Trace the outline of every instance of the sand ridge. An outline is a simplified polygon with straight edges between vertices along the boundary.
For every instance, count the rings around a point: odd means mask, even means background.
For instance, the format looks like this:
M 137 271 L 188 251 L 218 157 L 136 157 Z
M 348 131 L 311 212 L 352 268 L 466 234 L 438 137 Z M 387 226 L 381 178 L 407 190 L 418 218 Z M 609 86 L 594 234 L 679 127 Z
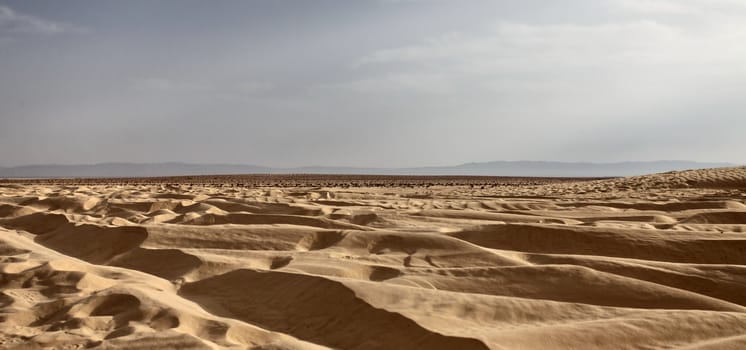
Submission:
M 0 348 L 116 348 L 411 349 L 640 349 L 663 348 L 698 349 L 742 349 L 746 342 L 746 167 L 686 171 L 619 179 L 588 180 L 449 178 L 444 179 L 353 177 L 282 177 L 275 183 L 268 177 L 221 182 L 219 177 L 151 179 L 119 179 L 3 181 L 0 190 Z

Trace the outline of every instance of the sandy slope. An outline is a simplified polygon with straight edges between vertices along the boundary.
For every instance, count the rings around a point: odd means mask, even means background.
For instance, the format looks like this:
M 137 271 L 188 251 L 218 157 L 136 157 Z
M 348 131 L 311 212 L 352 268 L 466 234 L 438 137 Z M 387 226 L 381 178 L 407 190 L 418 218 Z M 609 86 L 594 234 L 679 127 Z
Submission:
M 630 178 L 567 183 L 444 186 L 370 187 L 348 188 L 339 179 L 330 187 L 297 186 L 280 188 L 189 184 L 1 184 L 0 193 L 0 348 L 112 348 L 413 349 L 669 349 L 746 349 L 746 167 L 680 172 Z

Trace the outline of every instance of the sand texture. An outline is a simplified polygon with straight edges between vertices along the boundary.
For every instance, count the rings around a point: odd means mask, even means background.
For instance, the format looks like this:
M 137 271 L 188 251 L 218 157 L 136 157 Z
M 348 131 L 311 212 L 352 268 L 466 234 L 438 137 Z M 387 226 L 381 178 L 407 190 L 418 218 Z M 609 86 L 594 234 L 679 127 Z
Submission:
M 201 177 L 157 179 L 55 180 L 21 180 L 0 182 L 0 349 L 222 349 L 746 349 L 746 167 L 687 171 L 628 178 L 585 181 L 549 179 L 430 178 L 287 176 L 281 178 Z

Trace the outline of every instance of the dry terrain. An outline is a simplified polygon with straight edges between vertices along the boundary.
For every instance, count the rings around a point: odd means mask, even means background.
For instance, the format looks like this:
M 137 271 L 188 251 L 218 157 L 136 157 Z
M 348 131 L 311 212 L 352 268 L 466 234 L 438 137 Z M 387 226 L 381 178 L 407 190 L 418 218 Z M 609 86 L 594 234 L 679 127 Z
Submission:
M 217 176 L 139 179 L 0 180 L 0 347 L 5 349 L 74 348 L 114 349 L 200 349 L 204 348 L 319 349 L 746 349 L 746 167 L 677 172 L 629 178 L 595 180 L 467 177 L 285 176 Z

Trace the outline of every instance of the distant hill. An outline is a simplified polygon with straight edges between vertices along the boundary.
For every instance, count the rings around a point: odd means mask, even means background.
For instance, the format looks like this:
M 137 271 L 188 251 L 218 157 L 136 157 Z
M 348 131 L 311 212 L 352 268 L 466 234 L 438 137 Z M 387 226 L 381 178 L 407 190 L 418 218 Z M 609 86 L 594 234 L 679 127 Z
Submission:
M 469 163 L 451 167 L 417 168 L 423 172 L 436 174 L 461 174 L 499 176 L 546 176 L 569 177 L 601 177 L 632 176 L 680 170 L 723 167 L 735 165 L 728 163 L 706 163 L 687 161 L 660 161 L 604 163 L 529 161 L 495 161 L 482 163 Z
M 729 163 L 705 163 L 686 161 L 660 161 L 638 162 L 599 163 L 532 161 L 496 161 L 494 162 L 470 163 L 453 166 L 436 167 L 388 168 L 322 167 L 276 168 L 251 165 L 229 164 L 195 164 L 171 162 L 167 163 L 108 163 L 77 165 L 32 165 L 13 167 L 0 167 L 0 178 L 46 178 L 89 177 L 140 177 L 223 174 L 264 174 L 271 173 L 284 174 L 293 173 L 322 174 L 366 174 L 389 175 L 470 175 L 503 176 L 580 177 L 607 177 L 640 175 L 667 171 L 734 166 Z

